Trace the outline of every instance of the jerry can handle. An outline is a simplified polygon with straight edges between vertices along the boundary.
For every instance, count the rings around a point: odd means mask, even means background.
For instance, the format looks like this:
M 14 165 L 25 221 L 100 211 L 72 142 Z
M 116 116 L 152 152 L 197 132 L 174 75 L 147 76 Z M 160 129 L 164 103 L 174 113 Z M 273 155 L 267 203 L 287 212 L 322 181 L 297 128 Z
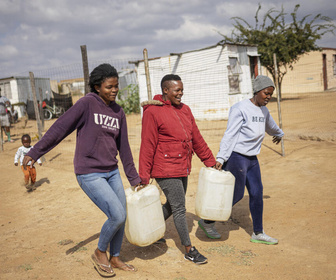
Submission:
M 149 185 L 142 185 L 138 184 L 140 185 L 132 186 L 131 189 L 136 192 L 137 192 L 146 187 L 147 186 Z

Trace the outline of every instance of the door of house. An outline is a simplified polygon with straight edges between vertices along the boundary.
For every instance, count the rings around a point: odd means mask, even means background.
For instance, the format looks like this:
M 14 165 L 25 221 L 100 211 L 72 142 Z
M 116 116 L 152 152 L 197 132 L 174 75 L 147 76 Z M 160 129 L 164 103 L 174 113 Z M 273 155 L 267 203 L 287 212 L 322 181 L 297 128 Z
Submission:
M 258 57 L 256 56 L 249 56 L 251 78 L 254 79 L 258 76 Z
M 327 54 L 323 54 L 323 76 L 324 90 L 327 90 L 328 88 L 327 70 L 326 55 Z

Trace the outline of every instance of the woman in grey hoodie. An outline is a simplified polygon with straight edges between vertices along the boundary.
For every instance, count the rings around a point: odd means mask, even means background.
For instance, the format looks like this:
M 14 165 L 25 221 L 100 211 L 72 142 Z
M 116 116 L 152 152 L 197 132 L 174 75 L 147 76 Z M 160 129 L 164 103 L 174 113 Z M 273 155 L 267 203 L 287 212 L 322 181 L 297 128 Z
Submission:
M 235 182 L 233 204 L 234 205 L 244 197 L 245 185 L 248 191 L 250 203 L 249 203 L 253 224 L 253 233 L 250 240 L 251 242 L 272 245 L 279 243 L 277 239 L 269 236 L 264 232 L 263 225 L 263 187 L 261 179 L 260 167 L 257 156 L 260 152 L 262 142 L 266 133 L 273 136 L 273 142 L 278 144 L 284 135 L 284 133 L 275 122 L 266 107 L 271 98 L 275 88 L 273 81 L 268 76 L 258 75 L 254 81 L 252 98 L 243 100 L 233 105 L 230 110 L 227 128 L 220 144 L 220 148 L 216 158 L 216 168 L 230 171 L 235 177 Z M 220 238 L 221 236 L 214 227 L 214 221 L 201 220 L 198 222 L 200 227 L 209 238 L 216 239 Z

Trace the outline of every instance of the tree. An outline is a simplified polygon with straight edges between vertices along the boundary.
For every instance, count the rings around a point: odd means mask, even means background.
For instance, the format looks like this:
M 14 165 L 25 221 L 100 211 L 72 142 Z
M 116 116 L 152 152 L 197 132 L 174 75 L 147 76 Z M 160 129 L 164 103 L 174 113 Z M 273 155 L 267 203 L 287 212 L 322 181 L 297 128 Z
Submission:
M 118 99 L 117 103 L 122 107 L 126 114 L 136 113 L 140 113 L 140 105 L 139 90 L 138 85 L 131 84 L 119 91 L 118 95 Z
M 322 49 L 315 44 L 317 40 L 327 33 L 335 34 L 336 27 L 333 23 L 331 18 L 318 14 L 309 21 L 308 18 L 312 15 L 306 15 L 300 20 L 297 19 L 297 12 L 300 6 L 299 4 L 295 6 L 294 11 L 290 14 L 291 18 L 291 22 L 287 24 L 285 20 L 286 14 L 283 8 L 279 11 L 272 9 L 268 10 L 264 16 L 259 26 L 259 14 L 261 7 L 259 3 L 255 16 L 255 26 L 253 27 L 245 20 L 240 17 L 235 17 L 231 18 L 235 21 L 231 37 L 221 34 L 225 38 L 218 43 L 250 44 L 258 46 L 258 51 L 261 55 L 260 59 L 263 66 L 269 71 L 272 76 L 274 81 L 276 81 L 276 76 L 275 67 L 273 59 L 274 52 L 277 58 L 278 80 L 279 88 L 276 90 L 281 98 L 281 84 L 284 76 L 289 69 L 293 70 L 293 64 L 304 54 L 311 51 L 320 50 Z

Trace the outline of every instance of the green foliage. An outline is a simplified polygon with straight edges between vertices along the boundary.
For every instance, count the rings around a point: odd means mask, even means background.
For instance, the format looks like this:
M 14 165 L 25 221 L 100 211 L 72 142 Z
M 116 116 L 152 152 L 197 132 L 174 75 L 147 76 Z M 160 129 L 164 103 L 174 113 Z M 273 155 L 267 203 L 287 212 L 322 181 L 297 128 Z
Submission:
M 238 250 L 235 246 L 227 245 L 223 245 L 219 246 L 211 247 L 206 250 L 204 250 L 210 254 L 218 254 L 225 257 L 229 257 L 230 258 L 232 263 L 239 265 L 250 266 L 254 264 L 252 259 L 256 257 L 258 255 L 256 254 L 250 250 Z
M 34 268 L 30 265 L 32 264 L 23 264 L 22 266 L 21 264 L 19 268 L 24 270 L 27 271 L 31 270 Z
M 236 17 L 231 18 L 235 21 L 231 37 L 221 34 L 225 38 L 219 43 L 249 44 L 258 46 L 258 51 L 261 55 L 260 59 L 263 66 L 272 74 L 274 82 L 276 79 L 276 68 L 273 59 L 273 54 L 276 54 L 279 87 L 278 91 L 281 96 L 281 84 L 283 77 L 287 72 L 287 69 L 293 69 L 293 64 L 304 54 L 311 51 L 320 50 L 320 47 L 316 45 L 316 41 L 327 33 L 335 34 L 336 27 L 333 23 L 332 19 L 318 14 L 311 20 L 307 19 L 312 15 L 306 15 L 300 20 L 297 19 L 297 12 L 300 6 L 299 4 L 295 6 L 294 10 L 290 15 L 291 19 L 290 23 L 286 23 L 285 17 L 287 16 L 283 8 L 279 11 L 272 9 L 268 10 L 263 17 L 261 23 L 259 21 L 259 12 L 261 8 L 261 4 L 259 4 L 255 17 L 255 27 L 252 26 L 242 18 Z
M 117 103 L 122 107 L 126 114 L 135 113 L 140 113 L 140 105 L 139 90 L 138 85 L 131 84 L 119 91 L 118 95 L 118 99 Z
M 69 239 L 66 239 L 59 241 L 58 244 L 63 246 L 66 245 L 73 243 L 73 241 Z
M 236 252 L 236 248 L 234 246 L 226 245 L 223 245 L 219 246 L 211 247 L 206 250 L 205 251 L 211 254 L 212 253 L 214 252 L 219 254 L 223 256 L 231 256 L 235 254 Z

